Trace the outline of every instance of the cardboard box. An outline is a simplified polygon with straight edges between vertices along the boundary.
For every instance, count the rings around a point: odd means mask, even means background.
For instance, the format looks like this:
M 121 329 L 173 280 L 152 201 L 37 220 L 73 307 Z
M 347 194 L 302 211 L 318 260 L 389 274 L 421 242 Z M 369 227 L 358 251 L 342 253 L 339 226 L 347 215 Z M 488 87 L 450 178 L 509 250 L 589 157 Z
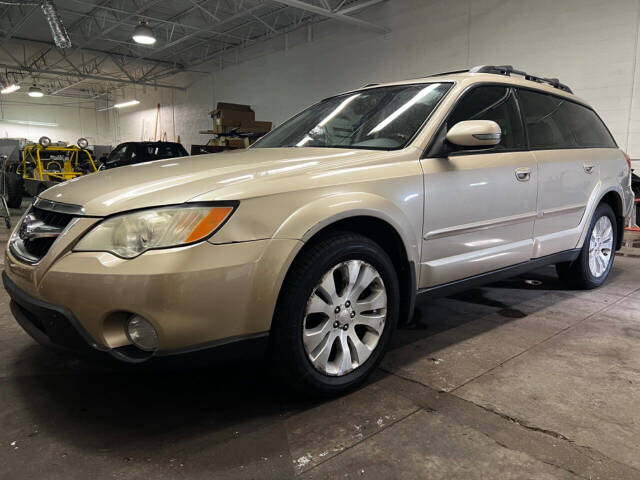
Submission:
M 214 120 L 214 130 L 216 125 L 224 127 L 241 127 L 248 126 L 254 123 L 255 119 L 255 114 L 249 105 L 236 104 L 223 102 L 219 102 L 217 105 L 217 109 L 211 112 L 211 115 Z
M 231 138 L 227 139 L 227 144 L 228 148 L 233 149 L 243 149 L 248 147 L 249 145 L 249 139 L 245 137 L 246 138 Z
M 227 134 L 235 132 L 242 133 L 264 134 L 270 131 L 272 126 L 272 122 L 258 121 L 255 120 L 255 113 L 249 105 L 237 104 L 223 102 L 219 102 L 216 109 L 210 113 L 213 120 L 213 126 L 212 133 L 219 134 Z
M 267 133 L 271 130 L 272 126 L 272 122 L 260 121 L 255 121 L 253 124 L 251 132 L 262 134 Z

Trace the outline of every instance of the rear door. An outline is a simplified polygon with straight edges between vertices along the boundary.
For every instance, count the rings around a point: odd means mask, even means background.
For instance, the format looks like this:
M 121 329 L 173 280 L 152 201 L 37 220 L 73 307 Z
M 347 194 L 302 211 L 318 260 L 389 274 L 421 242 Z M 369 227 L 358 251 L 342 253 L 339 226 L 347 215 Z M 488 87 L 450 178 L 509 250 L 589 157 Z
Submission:
M 434 152 L 431 158 L 422 159 L 425 183 L 425 205 L 420 287 L 425 288 L 480 274 L 526 261 L 531 259 L 533 226 L 536 213 L 537 181 L 537 165 L 533 154 L 526 149 L 524 131 L 514 92 L 506 86 L 484 85 L 471 88 L 456 104 L 436 138 L 443 138 L 448 128 L 463 120 L 493 120 L 499 124 L 503 135 L 501 144 L 490 149 L 476 150 L 458 148 L 445 156 Z M 445 147 L 454 148 L 445 142 Z
M 615 148 L 615 144 L 609 133 L 595 113 L 586 107 L 566 99 L 548 94 L 521 89 L 518 94 L 524 118 L 530 146 L 538 162 L 540 175 L 537 217 L 534 228 L 534 258 L 574 248 L 578 242 L 582 229 L 580 225 L 590 199 L 599 185 L 603 148 Z

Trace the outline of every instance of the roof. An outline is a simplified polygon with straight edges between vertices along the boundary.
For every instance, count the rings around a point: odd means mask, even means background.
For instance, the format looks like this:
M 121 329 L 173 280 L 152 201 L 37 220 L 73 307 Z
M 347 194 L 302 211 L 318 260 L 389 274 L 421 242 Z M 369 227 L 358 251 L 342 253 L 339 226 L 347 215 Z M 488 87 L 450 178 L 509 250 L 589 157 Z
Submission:
M 357 90 L 377 88 L 388 86 L 413 84 L 420 83 L 443 82 L 451 82 L 460 84 L 464 87 L 478 83 L 497 83 L 538 90 L 543 92 L 561 96 L 586 105 L 589 105 L 587 101 L 575 95 L 570 91 L 553 86 L 548 83 L 542 83 L 538 81 L 531 80 L 519 75 L 518 76 L 506 74 L 493 73 L 475 72 L 472 69 L 459 71 L 449 72 L 412 79 L 382 83 L 369 84 Z M 558 79 L 544 79 L 532 76 L 532 77 L 550 81 Z

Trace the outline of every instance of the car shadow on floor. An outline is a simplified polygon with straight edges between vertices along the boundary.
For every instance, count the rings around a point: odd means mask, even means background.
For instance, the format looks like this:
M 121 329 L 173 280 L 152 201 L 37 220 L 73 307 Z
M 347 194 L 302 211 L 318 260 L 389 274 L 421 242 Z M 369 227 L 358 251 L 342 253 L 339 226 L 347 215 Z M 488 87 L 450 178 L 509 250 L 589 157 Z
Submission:
M 52 352 L 35 345 L 22 350 L 16 359 L 9 381 L 22 408 L 26 408 L 33 421 L 61 441 L 73 444 L 80 448 L 103 449 L 115 444 L 140 445 L 153 440 L 173 443 L 204 436 L 213 436 L 214 441 L 219 441 L 281 421 L 294 413 L 312 408 L 324 401 L 301 398 L 277 386 L 269 375 L 268 363 L 258 358 L 225 364 L 181 366 L 180 362 L 147 368 L 94 363 Z M 545 268 L 531 273 L 441 299 L 419 300 L 416 318 L 412 326 L 398 329 L 392 348 L 396 349 L 448 330 L 455 332 L 448 341 L 454 344 L 529 314 L 519 309 L 518 304 L 533 301 L 554 291 L 561 294 L 555 301 L 570 297 L 571 291 L 562 296 L 563 289 L 553 269 Z M 443 346 L 441 341 L 432 347 L 426 341 L 410 355 L 403 357 L 408 361 L 427 356 Z M 480 328 L 470 329 L 456 328 L 495 313 L 501 321 L 483 322 Z M 48 363 L 56 364 L 52 371 L 46 367 Z

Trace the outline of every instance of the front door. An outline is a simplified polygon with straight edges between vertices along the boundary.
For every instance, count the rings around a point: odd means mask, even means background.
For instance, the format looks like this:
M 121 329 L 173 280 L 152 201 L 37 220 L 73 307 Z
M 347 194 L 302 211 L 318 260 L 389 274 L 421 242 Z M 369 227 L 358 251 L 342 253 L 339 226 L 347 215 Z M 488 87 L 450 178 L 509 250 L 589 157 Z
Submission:
M 478 86 L 466 93 L 453 109 L 443 128 L 455 125 L 458 121 L 480 119 L 497 121 L 503 131 L 501 144 L 488 150 L 457 150 L 446 157 L 426 158 L 422 160 L 425 183 L 425 200 L 422 256 L 419 287 L 424 288 L 443 284 L 502 268 L 529 260 L 532 256 L 533 230 L 536 213 L 538 174 L 536 159 L 532 153 L 526 150 L 523 127 L 514 93 L 510 88 L 499 86 Z

